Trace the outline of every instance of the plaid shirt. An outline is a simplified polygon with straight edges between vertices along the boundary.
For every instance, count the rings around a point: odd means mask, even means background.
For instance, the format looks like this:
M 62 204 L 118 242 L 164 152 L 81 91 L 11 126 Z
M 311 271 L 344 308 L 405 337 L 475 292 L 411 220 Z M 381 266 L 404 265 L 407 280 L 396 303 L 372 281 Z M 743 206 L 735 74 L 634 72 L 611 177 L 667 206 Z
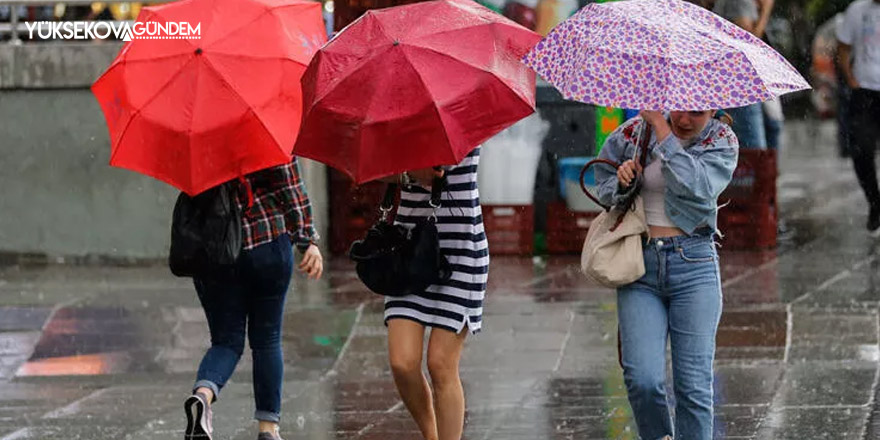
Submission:
M 317 242 L 319 238 L 313 223 L 310 203 L 300 175 L 298 163 L 294 157 L 290 163 L 245 175 L 245 190 L 240 192 L 238 201 L 242 214 L 243 238 L 243 249 L 250 249 L 273 241 L 285 232 L 289 233 L 292 243 L 302 252 L 311 244 Z

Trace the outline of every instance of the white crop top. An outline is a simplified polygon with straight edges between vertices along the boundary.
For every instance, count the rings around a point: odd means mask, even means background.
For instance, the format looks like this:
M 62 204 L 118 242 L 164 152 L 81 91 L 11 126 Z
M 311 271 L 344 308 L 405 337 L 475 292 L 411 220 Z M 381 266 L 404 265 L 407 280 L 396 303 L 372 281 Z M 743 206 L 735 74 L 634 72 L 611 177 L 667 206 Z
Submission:
M 665 209 L 665 194 L 666 184 L 665 177 L 662 172 L 662 168 L 661 160 L 658 159 L 649 164 L 644 171 L 644 179 L 641 191 L 647 222 L 649 226 L 673 227 L 677 227 L 668 216 Z

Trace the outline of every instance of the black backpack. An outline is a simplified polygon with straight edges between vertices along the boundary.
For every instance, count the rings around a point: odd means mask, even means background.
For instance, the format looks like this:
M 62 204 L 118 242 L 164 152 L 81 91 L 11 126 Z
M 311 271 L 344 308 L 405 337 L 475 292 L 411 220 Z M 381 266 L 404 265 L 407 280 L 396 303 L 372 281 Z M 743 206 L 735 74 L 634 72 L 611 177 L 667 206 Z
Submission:
M 439 233 L 433 216 L 420 221 L 411 229 L 389 223 L 387 217 L 393 205 L 397 185 L 389 184 L 381 208 L 382 216 L 379 221 L 370 228 L 364 238 L 353 243 L 348 255 L 356 264 L 357 275 L 370 290 L 378 294 L 395 297 L 425 292 L 426 287 L 449 279 L 452 273 L 450 265 L 439 246 Z M 439 207 L 440 195 L 446 179 L 435 179 L 432 188 L 432 206 Z
M 192 197 L 182 192 L 178 196 L 173 213 L 171 232 L 171 246 L 169 256 L 169 266 L 173 274 L 180 277 L 204 276 L 230 269 L 236 261 L 242 246 L 242 232 L 241 211 L 236 200 L 238 185 L 234 182 L 227 182 Z

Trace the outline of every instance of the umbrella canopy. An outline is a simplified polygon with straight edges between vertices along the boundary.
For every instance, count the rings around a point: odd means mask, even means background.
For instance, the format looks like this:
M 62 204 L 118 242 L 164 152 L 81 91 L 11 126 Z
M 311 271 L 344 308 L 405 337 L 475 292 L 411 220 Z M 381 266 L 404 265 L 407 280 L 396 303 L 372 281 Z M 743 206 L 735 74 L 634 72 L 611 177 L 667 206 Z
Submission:
M 650 110 L 680 110 L 691 111 L 738 107 L 771 99 L 782 94 L 810 88 L 802 76 L 778 53 L 759 39 L 730 22 L 699 6 L 680 0 L 629 0 L 618 2 L 588 5 L 559 25 L 524 58 L 525 63 L 558 89 L 568 99 L 604 106 Z
M 318 52 L 303 78 L 304 108 L 303 128 L 293 153 L 323 162 L 341 170 L 360 183 L 408 170 L 458 163 L 479 144 L 535 110 L 535 74 L 520 62 L 521 57 L 541 39 L 537 34 L 469 0 L 437 0 L 409 5 L 370 11 L 347 27 Z
M 157 178 L 193 195 L 230 179 L 261 169 L 288 162 L 300 126 L 302 103 L 300 79 L 315 52 L 327 39 L 320 4 L 310 1 L 286 0 L 184 0 L 142 9 L 138 22 L 187 22 L 200 30 L 200 38 L 172 39 L 135 39 L 126 44 L 106 71 L 91 87 L 107 120 L 112 149 L 110 165 L 129 169 Z

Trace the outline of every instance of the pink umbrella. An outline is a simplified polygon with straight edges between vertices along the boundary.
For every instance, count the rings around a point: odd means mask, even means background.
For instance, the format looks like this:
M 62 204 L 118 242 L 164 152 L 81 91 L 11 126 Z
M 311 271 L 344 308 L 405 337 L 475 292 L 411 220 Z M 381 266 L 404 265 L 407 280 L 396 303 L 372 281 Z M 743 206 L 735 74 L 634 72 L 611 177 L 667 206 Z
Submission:
M 604 106 L 650 110 L 702 110 L 737 107 L 764 101 L 787 93 L 811 88 L 802 76 L 778 53 L 753 35 L 703 8 L 681 0 L 629 0 L 602 4 L 590 4 L 559 25 L 524 57 L 524 62 L 557 88 L 568 99 Z

